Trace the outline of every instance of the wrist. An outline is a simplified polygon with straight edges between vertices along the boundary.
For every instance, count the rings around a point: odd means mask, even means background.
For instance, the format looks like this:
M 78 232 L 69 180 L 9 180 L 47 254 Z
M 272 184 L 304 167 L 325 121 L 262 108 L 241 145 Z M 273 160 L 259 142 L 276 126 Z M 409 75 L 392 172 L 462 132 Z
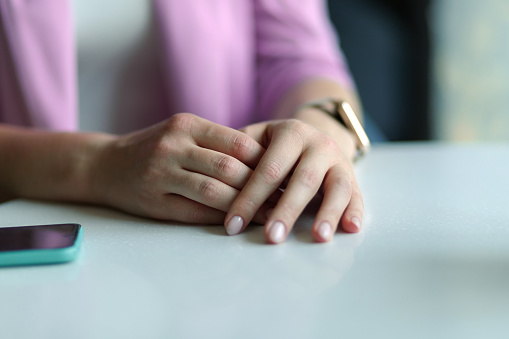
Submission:
M 85 184 L 82 188 L 83 198 L 86 202 L 103 205 L 107 205 L 107 201 L 105 192 L 105 188 L 108 187 L 107 182 L 107 174 L 112 170 L 111 166 L 108 166 L 108 151 L 113 145 L 115 141 L 118 137 L 112 135 L 102 134 L 91 134 L 87 141 L 82 161 L 78 171 L 81 172 L 81 182 Z
M 368 152 L 370 148 L 370 141 L 366 134 L 362 125 L 352 107 L 348 102 L 330 97 L 328 97 L 317 100 L 308 101 L 297 108 L 297 113 L 303 109 L 313 108 L 322 112 L 334 119 L 338 123 L 347 129 L 353 137 L 356 149 L 355 159 L 360 158 Z
M 347 159 L 353 162 L 356 157 L 357 151 L 354 137 L 350 131 L 346 127 L 339 123 L 331 116 L 319 109 L 311 107 L 303 107 L 295 113 L 294 117 L 297 119 L 305 122 L 331 137 L 336 142 Z

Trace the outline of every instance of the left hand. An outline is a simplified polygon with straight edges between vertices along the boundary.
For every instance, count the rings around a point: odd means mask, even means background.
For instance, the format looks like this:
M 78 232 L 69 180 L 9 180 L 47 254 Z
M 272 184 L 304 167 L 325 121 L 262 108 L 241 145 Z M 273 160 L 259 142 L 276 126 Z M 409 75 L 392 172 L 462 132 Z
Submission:
M 320 189 L 323 194 L 323 200 L 315 218 L 312 228 L 312 237 L 319 242 L 331 241 L 339 223 L 346 232 L 359 232 L 363 214 L 363 200 L 354 173 L 350 151 L 354 144 L 350 137 L 346 139 L 352 142 L 348 145 L 339 145 L 336 139 L 299 120 L 290 119 L 265 122 L 247 126 L 241 130 L 260 143 L 266 150 L 247 183 L 232 204 L 226 216 L 225 223 L 228 234 L 237 234 L 251 221 L 256 212 L 269 197 L 282 186 L 285 179 L 289 179 L 282 195 L 265 223 L 265 236 L 270 243 L 279 243 L 285 240 L 297 219 L 307 205 Z M 345 128 L 344 133 L 348 133 Z

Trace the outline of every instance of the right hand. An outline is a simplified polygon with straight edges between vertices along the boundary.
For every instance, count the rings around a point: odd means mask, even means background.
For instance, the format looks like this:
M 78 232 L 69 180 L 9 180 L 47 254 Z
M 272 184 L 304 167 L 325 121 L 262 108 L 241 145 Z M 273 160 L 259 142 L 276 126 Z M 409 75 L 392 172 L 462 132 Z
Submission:
M 146 129 L 124 136 L 113 138 L 101 147 L 91 172 L 95 200 L 134 214 L 160 219 L 194 223 L 221 224 L 230 206 L 249 179 L 265 150 L 260 144 L 242 132 L 216 124 L 188 113 L 180 113 L 163 122 Z M 254 221 L 264 224 L 266 212 L 270 207 L 266 204 L 259 209 Z

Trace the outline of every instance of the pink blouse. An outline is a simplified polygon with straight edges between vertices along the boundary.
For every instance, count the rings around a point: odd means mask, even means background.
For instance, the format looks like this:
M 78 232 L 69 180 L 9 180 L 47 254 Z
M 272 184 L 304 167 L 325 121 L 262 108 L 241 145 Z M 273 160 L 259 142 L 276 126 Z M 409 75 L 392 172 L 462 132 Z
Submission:
M 165 91 L 169 109 L 168 116 L 177 112 L 191 112 L 218 123 L 237 128 L 259 120 L 270 119 L 272 110 L 282 95 L 295 85 L 312 78 L 329 78 L 347 86 L 353 85 L 328 18 L 325 2 L 321 0 L 226 0 L 219 1 L 201 0 L 152 0 L 161 38 L 161 51 L 165 66 Z M 0 33 L 0 122 L 56 130 L 77 130 L 76 54 L 70 0 L 0 0 L 0 16 L 2 25 Z

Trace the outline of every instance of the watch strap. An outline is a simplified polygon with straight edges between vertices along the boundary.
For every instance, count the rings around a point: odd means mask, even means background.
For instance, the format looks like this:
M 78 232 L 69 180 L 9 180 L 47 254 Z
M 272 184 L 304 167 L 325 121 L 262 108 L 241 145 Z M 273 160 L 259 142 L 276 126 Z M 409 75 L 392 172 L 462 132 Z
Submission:
M 325 98 L 314 101 L 311 101 L 299 106 L 299 110 L 306 107 L 314 108 L 322 111 L 331 116 L 348 129 L 354 137 L 357 153 L 356 158 L 364 156 L 370 149 L 371 144 L 367 135 L 360 121 L 349 103 L 345 101 L 332 98 Z

